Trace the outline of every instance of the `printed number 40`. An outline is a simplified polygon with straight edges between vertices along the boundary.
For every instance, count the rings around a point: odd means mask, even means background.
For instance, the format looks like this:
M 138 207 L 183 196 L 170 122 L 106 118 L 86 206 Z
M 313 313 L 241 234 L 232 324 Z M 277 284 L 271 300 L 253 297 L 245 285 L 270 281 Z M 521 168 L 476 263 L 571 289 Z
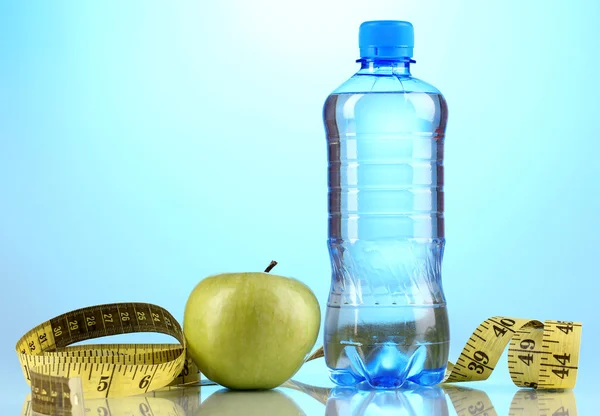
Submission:
M 500 337 L 505 335 L 507 331 L 507 328 L 511 327 L 515 325 L 515 321 L 511 319 L 505 318 L 504 318 L 500 320 L 500 325 L 502 326 L 498 326 L 494 324 L 493 327 L 496 337 Z

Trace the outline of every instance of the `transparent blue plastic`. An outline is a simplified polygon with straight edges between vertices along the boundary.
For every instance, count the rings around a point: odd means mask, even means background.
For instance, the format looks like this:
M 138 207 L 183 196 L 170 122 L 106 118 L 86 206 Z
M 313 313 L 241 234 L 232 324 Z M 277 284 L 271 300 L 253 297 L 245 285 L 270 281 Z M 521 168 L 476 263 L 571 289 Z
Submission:
M 362 23 L 359 29 L 359 45 L 361 58 L 365 59 L 394 59 L 409 58 L 413 56 L 414 38 L 414 28 L 410 22 L 402 21 L 385 20 L 381 21 L 369 21 Z
M 450 415 L 444 391 L 439 387 L 410 386 L 410 389 L 395 391 L 366 391 L 362 389 L 347 387 L 336 387 L 330 392 L 326 407 L 325 416 L 345 416 L 349 415 L 372 416 L 385 416 L 389 415 L 400 416 L 446 416 Z
M 361 59 L 361 70 L 327 97 L 324 109 L 324 120 L 327 138 L 329 165 L 329 249 L 332 267 L 332 280 L 325 322 L 325 358 L 333 381 L 340 386 L 367 386 L 386 389 L 400 387 L 408 381 L 423 386 L 433 385 L 442 381 L 447 363 L 449 344 L 449 329 L 445 298 L 441 282 L 441 265 L 444 248 L 443 161 L 444 137 L 448 111 L 445 99 L 436 88 L 411 76 L 410 65 L 414 62 L 409 57 L 400 59 Z

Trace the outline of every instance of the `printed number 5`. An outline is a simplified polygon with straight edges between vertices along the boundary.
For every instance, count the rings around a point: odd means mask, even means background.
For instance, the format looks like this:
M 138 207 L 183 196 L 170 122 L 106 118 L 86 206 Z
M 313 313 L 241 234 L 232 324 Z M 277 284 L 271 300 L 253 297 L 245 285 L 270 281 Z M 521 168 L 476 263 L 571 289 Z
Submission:
M 108 380 L 111 378 L 108 376 L 101 376 L 97 389 L 97 391 L 101 391 L 100 392 L 104 391 L 108 389 L 109 385 Z

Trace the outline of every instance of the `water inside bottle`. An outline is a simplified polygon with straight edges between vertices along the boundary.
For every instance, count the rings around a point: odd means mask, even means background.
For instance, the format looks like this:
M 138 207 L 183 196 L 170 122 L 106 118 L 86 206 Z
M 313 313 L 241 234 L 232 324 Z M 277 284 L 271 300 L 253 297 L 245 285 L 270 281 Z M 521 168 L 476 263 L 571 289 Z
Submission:
M 449 349 L 447 312 L 445 305 L 423 306 L 376 305 L 370 306 L 363 305 L 357 306 L 343 305 L 338 307 L 328 306 L 326 325 L 337 329 L 326 335 L 325 343 L 328 350 L 328 357 L 336 357 L 327 361 L 328 366 L 332 369 L 331 376 L 338 385 L 354 385 L 364 381 L 373 387 L 399 387 L 407 380 L 420 385 L 433 385 L 439 383 L 444 375 Z
M 385 92 L 381 93 L 347 93 L 330 95 L 325 104 L 324 114 L 329 150 L 329 244 L 333 273 L 325 326 L 326 362 L 337 385 L 353 385 L 365 381 L 372 387 L 388 388 L 401 386 L 407 380 L 423 385 L 437 384 L 442 380 L 447 362 L 449 339 L 448 321 L 441 281 L 441 264 L 444 247 L 443 188 L 443 143 L 447 112 L 445 100 L 440 93 L 410 92 Z

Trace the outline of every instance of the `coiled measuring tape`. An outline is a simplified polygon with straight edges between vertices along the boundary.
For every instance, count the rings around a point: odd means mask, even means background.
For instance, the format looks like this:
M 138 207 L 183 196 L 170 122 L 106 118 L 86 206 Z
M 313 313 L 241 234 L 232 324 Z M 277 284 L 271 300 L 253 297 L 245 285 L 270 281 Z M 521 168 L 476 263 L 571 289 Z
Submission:
M 516 386 L 549 389 L 572 389 L 576 384 L 581 336 L 581 323 L 548 320 L 543 322 L 527 319 L 500 317 L 494 317 L 486 320 L 477 327 L 463 349 L 456 364 L 449 363 L 445 382 L 477 381 L 487 379 L 492 372 L 506 346 L 510 342 L 508 353 L 508 367 L 511 378 Z
M 186 355 L 186 345 L 181 326 L 166 309 L 146 303 L 116 303 L 83 308 L 56 317 L 37 326 L 25 334 L 18 342 L 16 348 L 25 377 L 32 389 L 31 398 L 32 410 L 36 413 L 58 415 L 84 415 L 83 397 L 91 399 L 143 394 L 173 384 L 181 384 L 200 380 L 197 368 Z M 74 343 L 101 337 L 135 332 L 156 332 L 173 336 L 180 344 L 117 344 L 69 346 Z
M 31 406 L 33 412 L 56 415 L 84 415 L 83 397 L 89 399 L 136 395 L 151 392 L 169 385 L 180 385 L 200 381 L 198 369 L 186 354 L 186 343 L 181 326 L 167 310 L 155 305 L 144 303 L 116 303 L 89 307 L 66 313 L 43 323 L 30 330 L 18 341 L 16 349 L 26 380 L 32 387 Z M 572 389 L 576 382 L 582 324 L 576 322 L 544 321 L 502 317 L 493 317 L 480 324 L 469 339 L 455 364 L 449 363 L 444 383 L 485 380 L 492 372 L 506 346 L 510 343 L 508 357 L 509 372 L 516 386 L 546 389 Z M 107 336 L 134 332 L 157 332 L 173 336 L 180 344 L 115 344 L 68 346 L 74 343 Z M 324 356 L 321 347 L 307 361 Z

